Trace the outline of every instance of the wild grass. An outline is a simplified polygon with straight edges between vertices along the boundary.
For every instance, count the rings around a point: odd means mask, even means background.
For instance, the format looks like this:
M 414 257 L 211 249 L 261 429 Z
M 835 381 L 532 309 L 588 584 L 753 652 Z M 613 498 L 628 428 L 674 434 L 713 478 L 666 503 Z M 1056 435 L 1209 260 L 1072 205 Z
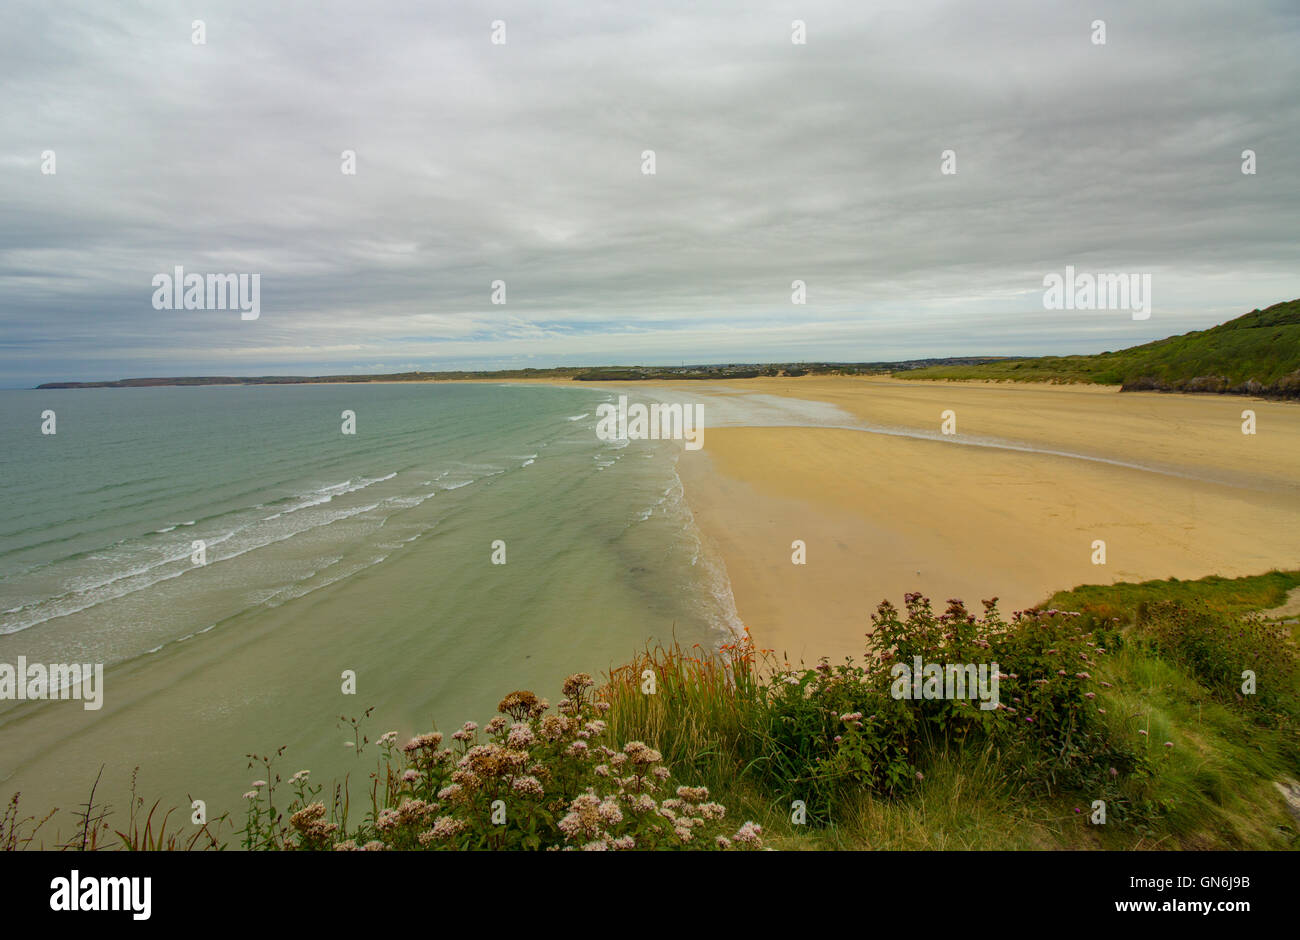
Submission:
M 1215 611 L 1228 614 L 1242 614 L 1277 607 L 1284 602 L 1289 591 L 1300 586 L 1300 571 L 1275 570 L 1265 574 L 1238 578 L 1208 577 L 1191 581 L 1174 578 L 1136 583 L 1123 582 L 1107 585 L 1087 585 L 1056 593 L 1043 606 L 1092 613 L 1101 617 L 1134 616 L 1140 605 L 1168 601 L 1185 604 L 1199 602 Z

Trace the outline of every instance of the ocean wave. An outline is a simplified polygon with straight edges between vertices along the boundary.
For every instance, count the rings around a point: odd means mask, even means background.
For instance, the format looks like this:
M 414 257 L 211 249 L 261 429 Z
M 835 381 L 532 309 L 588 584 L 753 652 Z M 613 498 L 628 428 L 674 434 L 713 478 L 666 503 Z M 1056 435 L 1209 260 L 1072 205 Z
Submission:
M 0 635 L 10 635 L 53 620 L 83 612 L 104 603 L 121 599 L 190 573 L 208 570 L 215 566 L 380 508 L 382 501 L 355 507 L 342 508 L 313 518 L 303 517 L 303 524 L 268 531 L 256 522 L 246 523 L 232 530 L 204 540 L 207 552 L 236 538 L 235 550 L 222 554 L 209 554 L 204 565 L 192 565 L 189 546 L 148 563 L 121 570 L 69 580 L 65 591 L 5 611 L 5 615 L 29 615 L 15 617 L 11 623 L 0 623 Z
M 328 503 L 337 497 L 360 491 L 378 483 L 385 482 L 397 476 L 395 471 L 384 476 L 372 478 L 361 478 L 355 482 L 350 479 L 341 483 L 327 485 L 306 494 L 297 495 L 291 498 L 299 499 L 298 503 L 268 517 L 263 521 L 270 521 L 286 515 Z
M 391 505 L 400 509 L 404 509 L 415 508 L 437 495 L 436 491 L 419 495 L 407 496 L 396 496 L 388 497 L 381 502 L 385 505 Z
M 673 481 L 660 502 L 668 501 L 672 511 L 683 519 L 683 533 L 691 548 L 690 566 L 700 571 L 704 588 L 714 603 L 708 617 L 719 634 L 719 646 L 742 639 L 745 634 L 745 626 L 736 606 L 734 592 L 724 560 L 719 552 L 710 549 L 685 496 L 685 489 L 677 470 L 675 457 L 673 467 Z

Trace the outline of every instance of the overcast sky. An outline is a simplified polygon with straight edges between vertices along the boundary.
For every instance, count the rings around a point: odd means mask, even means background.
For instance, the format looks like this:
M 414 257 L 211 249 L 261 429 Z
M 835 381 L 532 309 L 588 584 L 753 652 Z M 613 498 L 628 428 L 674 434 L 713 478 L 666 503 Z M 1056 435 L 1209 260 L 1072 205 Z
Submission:
M 0 386 L 151 375 L 361 372 L 610 363 L 895 359 L 928 356 L 1104 351 L 1212 324 L 1300 293 L 1300 3 L 1278 2 L 913 0 L 614 2 L 596 0 L 298 3 L 0 2 Z M 1150 273 L 1153 312 L 1044 310 L 1043 277 L 1072 265 L 1079 271 Z M 154 310 L 152 279 L 180 264 L 187 272 L 260 274 L 260 318 L 213 310 Z M 807 282 L 807 304 L 791 303 L 793 280 Z M 343 150 L 356 151 L 356 175 L 341 173 Z M 492 281 L 506 282 L 506 304 L 491 303 Z M 792 43 L 792 21 L 806 22 L 807 44 Z M 1256 151 L 1257 173 L 1241 173 L 1245 149 Z M 955 151 L 956 174 L 941 173 L 943 151 Z M 643 174 L 642 151 L 655 151 L 655 175 Z M 1105 21 L 1106 44 L 1094 44 L 1093 20 Z M 193 43 L 193 20 L 203 19 L 206 43 Z M 56 173 L 42 173 L 44 151 L 54 151 Z M 491 42 L 496 20 L 505 21 L 505 44 Z

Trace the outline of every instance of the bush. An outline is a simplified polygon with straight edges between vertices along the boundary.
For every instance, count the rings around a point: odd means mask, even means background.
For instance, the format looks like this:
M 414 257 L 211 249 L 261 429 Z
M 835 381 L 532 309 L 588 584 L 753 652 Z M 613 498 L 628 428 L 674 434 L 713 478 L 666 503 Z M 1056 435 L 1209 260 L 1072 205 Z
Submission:
M 1137 629 L 1158 652 L 1183 665 L 1219 698 L 1228 701 L 1236 700 L 1253 707 L 1295 716 L 1300 712 L 1297 708 L 1297 658 L 1285 628 L 1268 624 L 1256 617 L 1231 615 L 1217 612 L 1199 602 L 1162 601 L 1140 604 L 1137 611 Z M 1242 695 L 1243 673 L 1249 670 L 1255 674 L 1255 693 Z
M 916 593 L 906 595 L 906 615 L 885 601 L 877 610 L 865 665 L 821 663 L 817 668 L 779 673 L 766 691 L 767 716 L 755 736 L 763 745 L 764 759 L 753 762 L 765 784 L 786 800 L 803 798 L 814 818 L 826 820 L 848 792 L 864 789 L 888 797 L 903 795 L 924 777 L 923 767 L 937 750 L 974 741 L 989 742 L 1007 757 L 1007 774 L 1047 794 L 1063 788 L 1104 789 L 1143 769 L 1143 759 L 1135 749 L 1114 741 L 1097 691 L 1105 686 L 1094 673 L 1120 634 L 1074 612 L 1028 610 L 1016 613 L 1009 625 L 997 614 L 996 598 L 984 602 L 984 615 L 976 617 L 954 598 L 943 614 L 934 615 L 929 600 Z M 969 665 L 988 669 L 987 699 L 997 707 L 982 709 L 972 688 L 964 695 L 911 698 L 902 666 L 912 667 L 918 656 L 923 665 Z

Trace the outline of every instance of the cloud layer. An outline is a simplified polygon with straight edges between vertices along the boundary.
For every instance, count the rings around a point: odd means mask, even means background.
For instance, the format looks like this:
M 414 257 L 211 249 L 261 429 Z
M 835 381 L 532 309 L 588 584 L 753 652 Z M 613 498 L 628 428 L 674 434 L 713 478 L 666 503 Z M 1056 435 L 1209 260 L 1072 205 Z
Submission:
M 9 3 L 0 51 L 0 384 L 167 374 L 306 373 L 627 362 L 887 359 L 936 355 L 1101 351 L 1197 328 L 1300 293 L 1300 9 L 1292 3 L 1124 2 L 680 2 L 645 7 L 589 1 L 420 3 L 175 5 Z M 1125 311 L 1044 311 L 1042 277 L 1066 267 L 1152 274 L 1152 319 L 1134 322 Z M 229 311 L 155 311 L 151 278 L 179 264 L 192 272 L 261 274 L 262 315 L 254 322 Z M 807 282 L 807 304 L 791 303 L 793 280 Z M 806 22 L 807 44 L 791 43 L 792 20 Z M 356 175 L 341 173 L 342 151 L 356 151 Z M 1245 149 L 1257 153 L 1257 174 L 1240 172 Z M 955 151 L 956 174 L 940 173 L 942 151 Z M 506 282 L 506 304 L 490 303 L 494 280 Z M 192 43 L 193 18 L 203 18 L 207 42 Z M 656 174 L 642 174 L 644 150 L 655 151 Z M 57 173 L 42 173 L 43 152 L 55 151 Z M 1093 20 L 1105 20 L 1106 44 L 1094 44 Z M 505 44 L 492 43 L 493 21 L 505 21 Z

